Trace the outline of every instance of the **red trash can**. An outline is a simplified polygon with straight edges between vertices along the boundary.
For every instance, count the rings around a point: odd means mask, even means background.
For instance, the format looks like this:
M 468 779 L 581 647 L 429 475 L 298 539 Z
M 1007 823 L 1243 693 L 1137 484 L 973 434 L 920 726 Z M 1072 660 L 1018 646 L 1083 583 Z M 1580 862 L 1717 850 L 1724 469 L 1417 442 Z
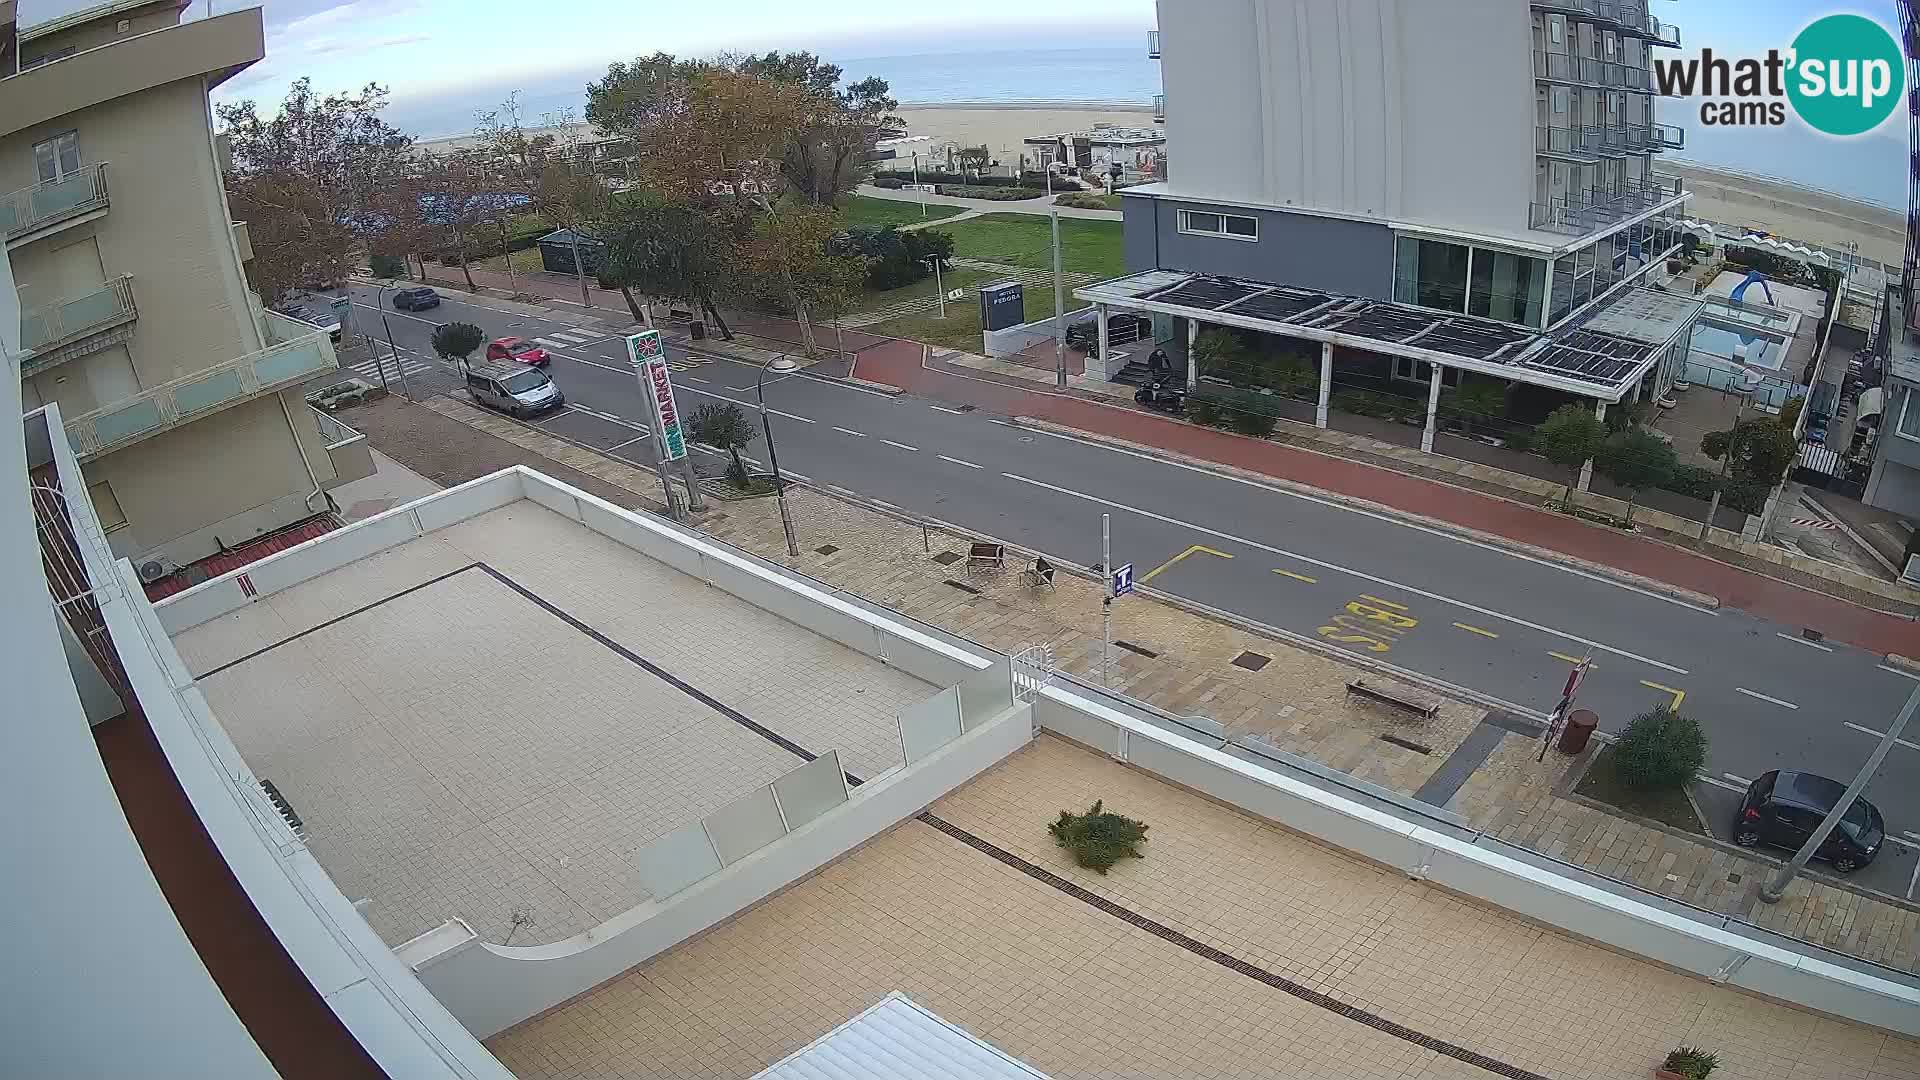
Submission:
M 1590 710 L 1580 709 L 1572 712 L 1568 717 L 1563 727 L 1558 744 L 1559 751 L 1569 755 L 1576 755 L 1585 750 L 1598 724 L 1597 714 Z

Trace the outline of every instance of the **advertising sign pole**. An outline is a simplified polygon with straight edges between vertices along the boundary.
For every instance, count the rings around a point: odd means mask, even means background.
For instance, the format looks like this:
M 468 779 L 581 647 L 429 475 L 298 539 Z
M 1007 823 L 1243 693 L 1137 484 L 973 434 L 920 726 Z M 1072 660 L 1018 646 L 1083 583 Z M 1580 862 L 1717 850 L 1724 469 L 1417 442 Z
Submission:
M 650 375 L 651 358 L 661 352 L 658 331 L 646 331 L 625 337 L 630 362 L 633 367 L 648 409 L 649 423 L 655 441 L 656 469 L 661 480 L 668 516 L 677 521 L 681 517 L 668 475 L 668 434 L 661 422 L 662 411 L 656 398 L 653 381 Z

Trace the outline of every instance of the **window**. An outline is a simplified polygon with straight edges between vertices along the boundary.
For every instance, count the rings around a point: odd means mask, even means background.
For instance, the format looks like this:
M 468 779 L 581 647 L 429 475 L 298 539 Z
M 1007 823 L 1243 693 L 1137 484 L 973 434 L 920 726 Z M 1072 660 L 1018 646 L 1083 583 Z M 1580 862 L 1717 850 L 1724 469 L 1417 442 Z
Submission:
M 1258 242 L 1258 220 L 1250 216 L 1188 210 L 1180 210 L 1178 217 L 1179 232 L 1190 234 L 1218 236 Z
M 1431 366 L 1428 362 L 1414 360 L 1413 358 L 1394 356 L 1393 378 L 1404 381 L 1415 381 L 1425 384 L 1430 384 L 1431 376 Z M 1459 385 L 1461 374 L 1460 369 L 1443 366 L 1441 380 L 1443 388 L 1454 388 Z
M 1901 435 L 1910 439 L 1920 440 L 1920 391 L 1910 385 L 1906 390 L 1898 430 Z
M 1569 93 L 1567 88 L 1557 86 L 1552 89 L 1551 96 L 1553 113 L 1557 115 L 1563 115 L 1567 113 L 1568 109 Z
M 103 531 L 112 532 L 128 524 L 108 481 L 102 480 L 88 484 L 87 492 Z
M 37 177 L 40 182 L 49 182 L 59 180 L 76 173 L 80 170 L 80 155 L 77 138 L 77 132 L 69 131 L 37 144 L 33 148 Z
M 1467 309 L 1469 314 L 1533 326 L 1539 326 L 1546 293 L 1547 264 L 1543 260 L 1515 254 L 1476 248 L 1473 255 Z
M 1547 19 L 1547 26 L 1549 39 L 1553 44 L 1558 45 L 1564 42 L 1565 21 L 1564 16 L 1550 15 Z
M 1440 241 L 1402 237 L 1397 241 L 1396 252 L 1394 298 L 1398 302 L 1457 312 L 1464 311 L 1466 295 L 1469 247 Z

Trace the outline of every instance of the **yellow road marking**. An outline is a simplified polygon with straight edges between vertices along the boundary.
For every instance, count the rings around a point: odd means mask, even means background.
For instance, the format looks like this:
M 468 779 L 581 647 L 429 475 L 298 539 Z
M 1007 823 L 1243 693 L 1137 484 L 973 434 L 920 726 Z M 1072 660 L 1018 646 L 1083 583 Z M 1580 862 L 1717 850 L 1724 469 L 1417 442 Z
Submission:
M 1649 681 L 1641 680 L 1640 684 L 1647 687 L 1672 695 L 1672 701 L 1670 707 L 1671 711 L 1677 712 L 1686 696 L 1686 691 L 1677 689 Z
M 1202 553 L 1225 559 L 1233 559 L 1233 555 L 1202 545 L 1193 545 L 1165 562 L 1138 580 L 1140 584 L 1145 584 L 1183 560 L 1197 553 Z
M 1489 638 L 1493 639 L 1497 639 L 1500 635 L 1494 632 L 1481 628 L 1467 624 L 1456 622 L 1451 624 L 1458 629 Z
M 1374 596 L 1367 594 L 1360 594 L 1360 599 L 1398 610 L 1403 611 L 1408 610 L 1406 606 Z
M 1584 658 L 1572 656 L 1558 652 L 1553 651 L 1549 651 L 1549 655 L 1554 658 L 1570 664 L 1578 665 L 1584 662 Z
M 1272 569 L 1273 573 L 1292 579 L 1307 583 L 1317 583 L 1317 579 L 1315 578 L 1282 569 Z

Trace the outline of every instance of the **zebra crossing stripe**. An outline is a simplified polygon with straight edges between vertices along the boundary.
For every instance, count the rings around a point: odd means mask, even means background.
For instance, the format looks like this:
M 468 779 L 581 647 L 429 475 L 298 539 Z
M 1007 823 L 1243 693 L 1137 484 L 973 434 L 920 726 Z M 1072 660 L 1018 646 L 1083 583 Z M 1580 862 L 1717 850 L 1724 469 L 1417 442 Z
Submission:
M 551 331 L 551 336 L 573 344 L 581 344 L 590 343 L 598 338 L 584 335 L 576 331 L 565 332 L 559 331 Z

